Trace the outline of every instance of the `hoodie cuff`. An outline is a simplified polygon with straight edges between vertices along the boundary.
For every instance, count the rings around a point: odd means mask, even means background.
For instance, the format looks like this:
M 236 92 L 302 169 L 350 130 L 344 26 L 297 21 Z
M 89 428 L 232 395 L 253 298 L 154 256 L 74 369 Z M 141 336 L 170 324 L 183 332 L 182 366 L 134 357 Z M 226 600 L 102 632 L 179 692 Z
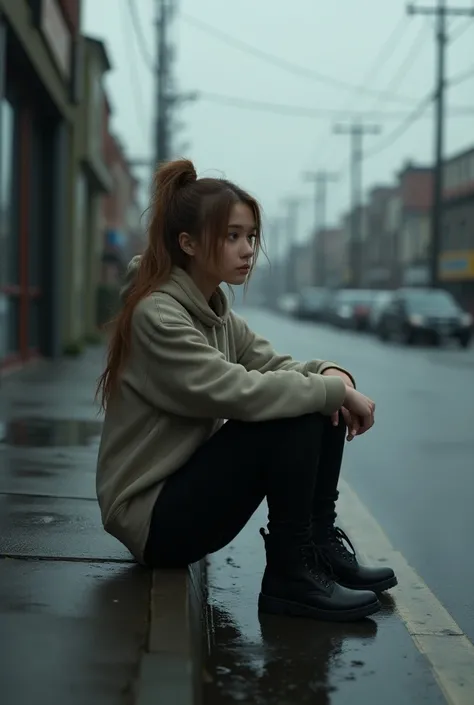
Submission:
M 356 387 L 356 383 L 354 378 L 352 374 L 348 370 L 334 362 L 326 361 L 320 366 L 318 374 L 322 374 L 325 371 L 331 369 L 335 369 L 340 371 L 347 375 L 352 381 L 355 389 Z
M 344 382 L 340 377 L 334 376 L 323 376 L 322 379 L 324 380 L 326 393 L 326 401 L 321 413 L 329 416 L 340 409 L 343 405 L 346 394 L 346 386 Z

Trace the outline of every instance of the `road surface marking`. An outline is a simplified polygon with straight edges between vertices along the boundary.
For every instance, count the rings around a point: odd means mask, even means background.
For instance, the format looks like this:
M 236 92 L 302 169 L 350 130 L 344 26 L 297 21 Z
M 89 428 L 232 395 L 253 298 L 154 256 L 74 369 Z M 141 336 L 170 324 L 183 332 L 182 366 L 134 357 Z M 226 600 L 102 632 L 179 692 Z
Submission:
M 382 558 L 395 570 L 399 581 L 399 586 L 393 590 L 396 610 L 420 652 L 424 655 L 429 662 L 439 685 L 449 705 L 474 705 L 474 646 L 455 621 L 422 579 L 408 563 L 400 552 L 396 551 L 379 525 L 354 491 L 345 481 L 341 480 L 340 485 L 339 513 L 343 527 L 355 537 L 358 551 L 363 559 L 375 563 Z

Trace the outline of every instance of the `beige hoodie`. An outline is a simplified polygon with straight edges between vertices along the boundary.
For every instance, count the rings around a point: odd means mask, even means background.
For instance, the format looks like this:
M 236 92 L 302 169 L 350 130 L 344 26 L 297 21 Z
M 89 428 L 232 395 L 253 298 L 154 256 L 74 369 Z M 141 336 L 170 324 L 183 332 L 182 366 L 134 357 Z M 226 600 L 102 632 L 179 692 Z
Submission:
M 217 289 L 209 304 L 189 276 L 181 269 L 175 268 L 168 282 L 138 305 L 133 316 L 131 350 L 117 392 L 110 401 L 105 416 L 97 467 L 97 493 L 105 529 L 123 543 L 138 560 L 142 563 L 153 507 L 166 478 L 181 467 L 202 443 L 220 428 L 225 418 L 254 422 L 319 412 L 328 416 L 342 406 L 346 387 L 340 377 L 320 376 L 324 369 L 339 365 L 319 360 L 302 363 L 277 354 L 268 342 L 251 331 L 243 319 L 230 310 L 224 291 Z M 129 286 L 139 265 L 139 257 L 130 262 L 127 278 Z

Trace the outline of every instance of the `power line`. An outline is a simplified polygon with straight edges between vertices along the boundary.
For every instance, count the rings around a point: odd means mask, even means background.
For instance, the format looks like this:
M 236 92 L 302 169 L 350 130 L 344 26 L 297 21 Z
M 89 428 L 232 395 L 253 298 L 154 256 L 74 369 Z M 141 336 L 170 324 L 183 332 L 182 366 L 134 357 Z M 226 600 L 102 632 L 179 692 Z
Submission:
M 361 81 L 358 85 L 354 87 L 354 93 L 357 99 L 359 93 L 363 90 L 365 86 L 376 78 L 382 69 L 392 56 L 394 52 L 399 45 L 399 41 L 405 32 L 409 22 L 407 17 L 404 13 L 380 48 Z M 350 99 L 341 105 L 341 109 L 349 109 L 352 101 Z
M 148 52 L 146 40 L 137 10 L 136 0 L 127 0 L 129 12 L 131 17 L 133 27 L 135 32 L 140 53 L 144 62 L 151 71 L 155 73 L 155 60 L 151 53 Z
M 408 114 L 401 124 L 396 127 L 381 143 L 365 154 L 365 159 L 375 156 L 389 147 L 393 144 L 419 119 L 424 115 L 427 109 L 433 102 L 435 98 L 435 94 L 431 93 L 422 99 L 412 112 Z M 460 84 L 470 79 L 474 79 L 474 64 L 468 70 L 454 76 L 446 82 L 446 87 L 452 87 Z M 457 114 L 467 114 L 467 110 L 465 113 L 458 112 Z
M 411 113 L 407 116 L 403 122 L 399 125 L 382 140 L 381 143 L 375 145 L 373 149 L 366 152 L 364 156 L 365 160 L 384 151 L 398 140 L 425 112 L 428 107 L 433 103 L 434 97 L 432 93 L 431 93 L 423 99 Z
M 474 78 L 474 65 L 472 65 L 467 71 L 457 74 L 448 81 L 447 84 L 450 87 L 456 86 L 466 81 Z
M 341 104 L 341 110 L 353 110 L 354 103 L 358 100 L 360 91 L 361 93 L 365 86 L 374 80 L 379 73 L 381 69 L 389 60 L 398 46 L 399 42 L 409 23 L 407 16 L 403 14 L 384 42 L 371 63 L 360 83 L 355 86 L 353 93 L 356 100 L 351 96 Z M 327 134 L 325 130 L 320 135 L 317 141 L 314 151 L 318 155 L 318 159 L 321 159 L 321 152 L 327 144 Z
M 135 62 L 128 60 L 127 62 L 129 70 L 131 83 L 135 98 L 134 103 L 135 109 L 140 121 L 143 121 L 143 117 L 146 113 L 144 106 L 145 105 L 140 81 Z M 126 16 L 126 10 L 121 12 L 122 20 L 121 24 L 124 42 L 125 46 L 129 41 L 129 25 Z
M 466 33 L 466 31 L 472 27 L 472 20 L 469 20 L 468 22 L 462 23 L 460 27 L 457 32 L 453 32 L 448 36 L 448 40 L 451 44 L 455 43 L 458 39 Z
M 399 68 L 386 87 L 384 91 L 388 94 L 396 92 L 406 78 L 420 52 L 424 47 L 424 43 L 420 40 L 426 29 L 426 25 L 422 25 L 417 32 L 406 56 Z M 383 98 L 375 99 L 374 105 L 370 107 L 375 110 L 381 106 L 385 101 Z
M 196 93 L 200 99 L 225 106 L 256 111 L 260 111 L 299 117 L 306 117 L 314 119 L 339 118 L 355 117 L 361 120 L 368 118 L 374 119 L 381 118 L 388 120 L 401 120 L 412 113 L 400 112 L 380 112 L 368 111 L 356 113 L 354 111 L 340 110 L 328 108 L 315 108 L 307 106 L 301 106 L 249 99 L 205 91 Z M 462 116 L 474 114 L 474 107 L 462 106 L 452 109 L 452 116 Z
M 406 105 L 413 105 L 414 99 L 402 96 L 388 95 L 383 91 L 369 88 L 365 86 L 360 87 L 353 84 L 292 62 L 286 59 L 265 51 L 233 36 L 187 13 L 181 13 L 180 17 L 189 24 L 202 31 L 237 49 L 296 75 L 301 76 L 338 89 L 352 92 L 358 90 L 363 93 L 379 97 L 382 96 L 388 101 L 402 103 Z

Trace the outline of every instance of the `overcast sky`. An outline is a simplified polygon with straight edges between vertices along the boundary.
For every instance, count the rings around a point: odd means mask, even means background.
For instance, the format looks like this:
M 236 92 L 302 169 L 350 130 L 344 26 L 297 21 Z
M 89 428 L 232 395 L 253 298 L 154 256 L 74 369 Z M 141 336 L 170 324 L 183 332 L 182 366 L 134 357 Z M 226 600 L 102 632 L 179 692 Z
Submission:
M 407 17 L 404 0 L 336 0 L 324 3 L 313 0 L 175 0 L 178 8 L 172 32 L 176 47 L 175 75 L 178 87 L 184 91 L 199 91 L 247 100 L 317 109 L 394 112 L 412 111 L 411 105 L 326 84 L 312 76 L 299 75 L 232 46 L 191 24 L 192 17 L 260 50 L 340 82 L 382 91 L 390 88 L 399 96 L 417 103 L 434 87 L 435 63 L 435 35 L 432 17 Z M 177 141 L 180 153 L 194 160 L 200 174 L 223 173 L 259 197 L 268 219 L 285 215 L 284 198 L 301 197 L 299 240 L 308 236 L 313 217 L 312 186 L 301 179 L 304 170 L 341 170 L 342 178 L 328 191 L 328 217 L 335 224 L 349 205 L 350 186 L 348 165 L 349 137 L 332 134 L 337 118 L 288 115 L 215 103 L 205 96 L 181 110 L 182 131 Z M 84 0 L 83 31 L 106 42 L 113 68 L 106 81 L 114 111 L 113 126 L 132 158 L 152 156 L 155 88 L 154 78 L 143 56 L 155 57 L 155 34 L 156 0 L 134 0 L 144 33 L 142 52 L 132 23 L 127 0 Z M 407 159 L 424 164 L 431 162 L 433 151 L 432 107 L 399 139 L 364 163 L 364 188 L 393 182 L 397 171 Z M 449 21 L 453 39 L 447 54 L 447 77 L 461 74 L 472 67 L 472 77 L 448 92 L 449 111 L 456 106 L 474 108 L 474 18 L 457 18 Z M 449 115 L 446 130 L 446 151 L 449 155 L 474 145 L 474 116 L 456 117 Z M 364 139 L 368 151 L 384 144 L 404 120 L 400 118 L 375 120 L 382 125 L 382 134 Z M 451 6 L 473 8 L 473 0 L 447 0 Z M 138 174 L 146 181 L 150 175 L 142 169 Z M 434 0 L 423 0 L 424 6 L 436 4 Z

